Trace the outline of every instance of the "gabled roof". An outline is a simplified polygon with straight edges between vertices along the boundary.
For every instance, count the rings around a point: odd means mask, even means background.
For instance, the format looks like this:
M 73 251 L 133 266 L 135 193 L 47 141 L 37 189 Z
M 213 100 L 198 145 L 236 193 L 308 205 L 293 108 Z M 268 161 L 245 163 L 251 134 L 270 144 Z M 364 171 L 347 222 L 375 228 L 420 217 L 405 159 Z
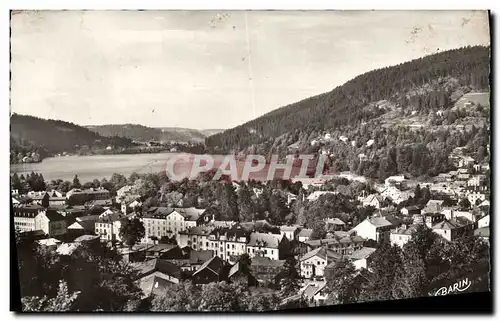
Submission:
M 474 234 L 475 236 L 488 237 L 490 236 L 490 230 L 489 226 L 484 226 L 486 227 L 477 228 L 479 229 L 474 230 Z
M 340 225 L 345 225 L 345 223 L 341 220 L 338 218 L 328 218 L 324 221 L 329 224 Z
M 100 237 L 96 235 L 82 235 L 74 240 L 75 243 L 81 242 L 85 242 L 89 241 L 98 240 Z
M 332 261 L 333 259 L 333 261 L 341 259 L 341 255 L 331 250 L 327 249 L 323 247 L 319 247 L 319 248 L 313 250 L 305 254 L 304 255 L 300 260 L 300 261 L 304 261 L 316 256 L 317 256 L 325 260 Z
M 303 229 L 299 232 L 298 237 L 310 237 L 310 235 L 311 235 L 313 231 L 312 229 L 307 229 L 305 228 Z
M 50 246 L 58 245 L 62 242 L 61 241 L 54 238 L 47 238 L 49 239 L 44 239 L 36 241 L 41 245 Z
M 374 201 L 375 199 L 379 202 L 382 202 L 384 200 L 382 196 L 378 194 L 370 194 L 372 195 L 368 195 L 363 201 L 365 203 L 370 203 Z
M 220 257 L 219 256 L 215 256 L 203 264 L 202 264 L 199 269 L 194 272 L 193 275 L 195 275 L 201 271 L 207 269 L 218 275 L 220 275 L 224 267 L 224 263 Z
M 48 209 L 45 214 L 49 221 L 60 221 L 65 220 L 64 216 L 61 215 L 61 214 L 54 210 Z
M 414 233 L 416 231 L 417 225 L 411 225 L 407 227 L 402 226 L 393 230 L 391 230 L 391 234 L 399 234 L 410 235 Z
M 200 251 L 192 250 L 189 254 L 189 259 L 190 263 L 194 264 L 199 263 L 205 262 L 211 259 L 214 255 L 212 250 L 204 250 Z
M 440 222 L 438 223 L 433 226 L 432 225 L 432 229 L 436 229 L 451 230 L 456 229 L 462 227 L 459 223 L 454 220 L 446 220 L 442 222 Z
M 172 263 L 167 260 L 157 259 L 158 258 L 132 265 L 139 271 L 140 278 L 157 271 L 162 273 L 168 275 L 172 276 L 180 280 L 181 278 L 181 269 L 176 265 Z
M 326 282 L 321 282 L 317 283 L 311 283 L 307 285 L 304 289 L 302 293 L 309 299 L 315 296 L 315 295 L 326 287 Z
M 375 248 L 365 247 L 362 248 L 357 250 L 352 253 L 350 257 L 352 260 L 356 260 L 365 259 L 367 258 L 375 252 L 376 250 Z
M 81 243 L 64 243 L 60 245 L 59 246 L 56 251 L 58 253 L 61 255 L 70 255 L 79 247 Z
M 278 248 L 279 244 L 281 240 L 281 235 L 254 232 L 250 234 L 250 240 L 248 244 L 248 246 L 257 246 L 269 248 Z
M 205 209 L 198 209 L 194 207 L 189 207 L 191 208 L 174 208 L 174 210 L 185 218 L 185 220 L 190 221 L 196 221 L 205 211 Z
M 372 218 L 367 218 L 368 222 L 377 227 L 382 227 L 394 225 L 390 221 L 383 217 L 370 217 Z

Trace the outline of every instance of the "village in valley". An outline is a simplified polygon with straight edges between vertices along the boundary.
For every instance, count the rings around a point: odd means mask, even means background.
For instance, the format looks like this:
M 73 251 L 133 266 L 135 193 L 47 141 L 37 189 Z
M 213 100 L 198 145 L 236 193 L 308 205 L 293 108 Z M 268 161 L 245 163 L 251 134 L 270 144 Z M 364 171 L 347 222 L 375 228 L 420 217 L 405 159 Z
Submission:
M 489 163 L 479 163 L 458 149 L 449 157 L 457 168 L 420 183 L 401 175 L 392 176 L 379 183 L 348 173 L 342 173 L 331 181 L 309 185 L 296 182 L 211 182 L 207 179 L 170 183 L 164 173 L 143 175 L 133 174 L 129 179 L 115 173 L 110 181 L 81 184 L 76 175 L 73 183 L 41 182 L 38 174 L 32 173 L 30 177 L 14 177 L 12 199 L 14 223 L 19 240 L 29 240 L 61 257 L 70 257 L 82 247 L 97 243 L 115 250 L 121 260 L 135 271 L 133 282 L 141 291 L 140 302 L 164 295 L 172 286 L 187 283 L 198 285 L 225 282 L 230 284 L 243 282 L 247 287 L 265 289 L 277 295 L 275 308 L 290 306 L 318 306 L 334 302 L 339 295 L 330 283 L 338 282 L 339 264 L 349 264 L 352 286 L 368 281 L 373 271 L 372 263 L 380 248 L 397 246 L 402 249 L 419 233 L 431 231 L 438 244 L 453 243 L 472 236 L 489 245 L 490 217 Z M 314 211 L 316 205 L 324 214 L 305 221 L 300 216 L 303 211 Z M 208 196 L 203 189 L 192 187 L 218 183 L 212 192 L 216 195 L 221 187 L 223 193 L 214 197 Z M 344 213 L 330 204 L 340 201 L 350 204 L 352 213 Z M 267 197 L 268 208 L 256 208 L 262 205 Z M 249 197 L 248 204 L 243 204 L 243 197 Z M 221 210 L 236 213 L 232 217 Z M 353 186 L 348 193 L 345 188 Z

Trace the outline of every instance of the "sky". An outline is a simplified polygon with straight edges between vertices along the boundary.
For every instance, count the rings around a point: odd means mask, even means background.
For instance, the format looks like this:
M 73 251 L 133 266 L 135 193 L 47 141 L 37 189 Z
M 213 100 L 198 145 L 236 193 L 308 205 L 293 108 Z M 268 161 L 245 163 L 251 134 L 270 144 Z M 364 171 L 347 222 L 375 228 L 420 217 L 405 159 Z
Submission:
M 480 11 L 207 11 L 21 11 L 11 16 L 11 112 L 67 121 L 82 125 L 122 124 L 129 123 L 155 127 L 178 127 L 202 129 L 224 129 L 234 127 L 278 108 L 330 90 L 367 71 L 400 63 L 434 53 L 469 45 L 490 45 L 487 13 Z

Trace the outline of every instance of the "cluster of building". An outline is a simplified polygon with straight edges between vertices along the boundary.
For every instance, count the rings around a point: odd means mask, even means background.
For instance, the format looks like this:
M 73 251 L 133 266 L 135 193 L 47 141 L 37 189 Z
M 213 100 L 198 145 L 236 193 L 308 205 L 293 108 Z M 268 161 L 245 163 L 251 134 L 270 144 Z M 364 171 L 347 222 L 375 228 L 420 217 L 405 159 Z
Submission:
M 224 280 L 229 282 L 243 278 L 250 285 L 264 284 L 268 286 L 276 286 L 282 277 L 282 268 L 287 257 L 294 256 L 298 262 L 297 270 L 304 281 L 299 294 L 320 305 L 326 299 L 325 278 L 334 271 L 337 262 L 347 259 L 356 267 L 356 277 L 363 278 L 370 269 L 370 260 L 376 249 L 373 242 L 385 241 L 402 247 L 409 242 L 419 226 L 427 227 L 447 241 L 452 241 L 461 236 L 474 234 L 489 240 L 489 189 L 486 183 L 487 165 L 476 165 L 472 171 L 470 163 L 463 163 L 468 167 L 439 175 L 430 182 L 419 183 L 422 187 L 427 186 L 431 192 L 439 192 L 454 200 L 468 199 L 471 205 L 467 209 L 460 205 L 446 206 L 444 200 L 432 199 L 423 205 L 399 206 L 397 211 L 395 206 L 415 196 L 410 181 L 402 175 L 388 177 L 383 184 L 375 186 L 376 193 L 358 198 L 360 206 L 370 206 L 376 209 L 374 214 L 355 225 L 343 222 L 335 212 L 323 221 L 327 233 L 324 239 L 310 239 L 313 231 L 298 225 L 288 226 L 273 226 L 264 220 L 248 222 L 216 221 L 210 211 L 193 207 L 187 208 L 178 203 L 169 207 L 152 207 L 143 211 L 141 198 L 134 186 L 123 186 L 114 197 L 105 189 L 73 189 L 64 195 L 56 191 L 32 192 L 22 195 L 13 190 L 14 225 L 21 231 L 43 235 L 39 241 L 43 245 L 55 248 L 62 255 L 69 255 L 84 242 L 105 241 L 121 247 L 120 227 L 124 219 L 139 218 L 144 225 L 145 235 L 135 246 L 119 248 L 124 260 L 132 262 L 140 272 L 137 281 L 147 297 L 171 285 L 188 279 L 197 284 Z M 306 197 L 307 202 L 315 202 L 325 194 L 336 194 L 336 191 L 314 191 Z M 245 268 L 238 259 L 245 253 L 252 259 L 250 269 Z M 288 193 L 286 203 L 291 204 L 298 196 Z

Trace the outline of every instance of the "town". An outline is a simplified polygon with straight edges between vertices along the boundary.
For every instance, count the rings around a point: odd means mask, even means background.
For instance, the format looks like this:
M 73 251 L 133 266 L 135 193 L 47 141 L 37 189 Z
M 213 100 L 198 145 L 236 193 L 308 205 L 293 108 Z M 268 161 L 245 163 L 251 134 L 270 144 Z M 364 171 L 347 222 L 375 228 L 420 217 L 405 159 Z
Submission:
M 370 284 L 384 253 L 399 248 L 404 252 L 412 244 L 421 246 L 423 237 L 433 241 L 427 250 L 437 246 L 441 251 L 449 244 L 460 244 L 472 238 L 474 252 L 482 244 L 483 253 L 488 254 L 490 193 L 489 186 L 489 163 L 478 163 L 459 149 L 449 157 L 456 169 L 436 176 L 426 181 L 417 181 L 399 174 L 378 182 L 349 173 L 341 173 L 328 182 L 308 184 L 283 180 L 235 182 L 223 177 L 215 181 L 208 171 L 195 180 L 170 181 L 165 173 L 141 175 L 135 173 L 129 178 L 116 174 L 108 181 L 95 180 L 82 185 L 76 175 L 72 183 L 57 181 L 45 182 L 40 174 L 12 177 L 12 204 L 15 228 L 19 242 L 35 242 L 37 246 L 62 257 L 70 257 L 83 247 L 98 243 L 115 251 L 122 261 L 134 270 L 133 282 L 139 289 L 141 306 L 157 297 L 168 296 L 174 288 L 186 284 L 244 284 L 248 288 L 264 290 L 274 298 L 275 305 L 264 309 L 312 306 L 353 302 L 353 289 L 360 292 L 364 284 Z M 339 284 L 343 278 L 339 273 L 348 273 L 350 284 Z M 433 295 L 429 282 L 421 294 Z

